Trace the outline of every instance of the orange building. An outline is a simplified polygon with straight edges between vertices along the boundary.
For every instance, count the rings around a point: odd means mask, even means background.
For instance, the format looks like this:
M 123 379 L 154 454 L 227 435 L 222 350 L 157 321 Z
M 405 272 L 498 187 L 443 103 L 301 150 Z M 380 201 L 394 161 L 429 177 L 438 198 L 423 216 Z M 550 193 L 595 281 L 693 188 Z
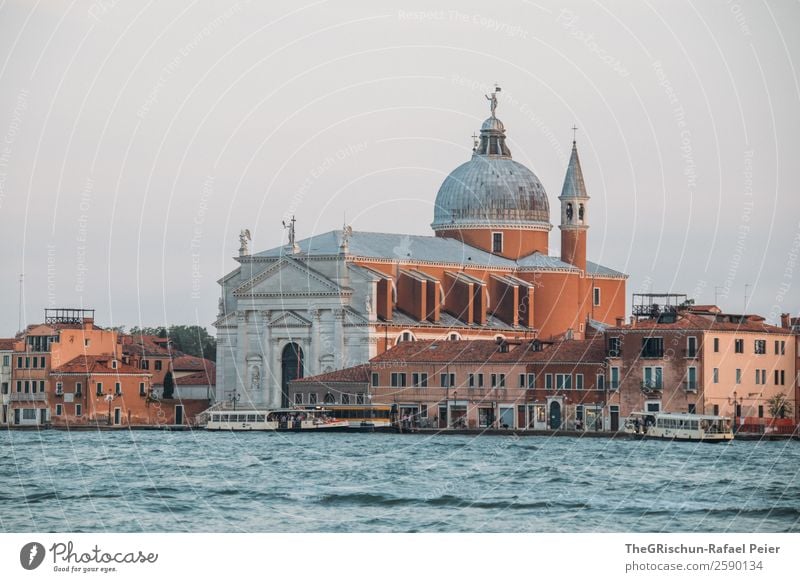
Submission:
M 45 309 L 45 323 L 30 326 L 15 339 L 11 360 L 12 366 L 9 394 L 3 394 L 4 410 L 9 425 L 15 427 L 53 426 L 60 427 L 113 426 L 119 427 L 184 425 L 194 422 L 194 417 L 209 406 L 208 392 L 214 384 L 205 373 L 205 386 L 197 371 L 206 367 L 191 360 L 191 367 L 184 375 L 194 374 L 191 385 L 177 386 L 172 399 L 165 399 L 154 386 L 151 373 L 147 370 L 132 366 L 123 361 L 122 346 L 116 331 L 103 329 L 94 324 L 94 311 L 79 309 Z M 168 358 L 164 368 L 170 370 Z
M 589 198 L 574 140 L 559 202 L 560 258 L 549 255 L 550 210 L 548 196 L 538 177 L 528 168 L 512 159 L 503 123 L 495 116 L 496 99 L 493 95 L 492 115 L 484 122 L 470 160 L 450 172 L 436 195 L 432 237 L 352 231 L 349 227 L 295 241 L 294 220 L 289 225 L 289 245 L 253 254 L 248 251 L 248 231 L 242 231 L 238 268 L 221 279 L 222 295 L 217 326 L 217 401 L 235 400 L 258 406 L 288 406 L 288 383 L 295 378 L 332 371 L 365 362 L 406 339 L 552 339 L 569 330 L 576 339 L 585 337 L 587 320 L 610 324 L 625 315 L 626 275 L 588 260 Z

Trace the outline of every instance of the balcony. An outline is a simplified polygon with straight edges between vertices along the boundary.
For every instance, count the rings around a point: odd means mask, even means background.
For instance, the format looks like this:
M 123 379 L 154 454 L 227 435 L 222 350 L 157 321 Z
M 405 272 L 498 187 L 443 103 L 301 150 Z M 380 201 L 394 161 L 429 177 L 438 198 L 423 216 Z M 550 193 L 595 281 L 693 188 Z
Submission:
M 642 381 L 641 384 L 641 388 L 643 392 L 663 392 L 663 383 L 652 381 Z
M 46 399 L 46 394 L 42 392 L 32 393 L 28 393 L 12 392 L 10 395 L 10 402 L 44 402 Z

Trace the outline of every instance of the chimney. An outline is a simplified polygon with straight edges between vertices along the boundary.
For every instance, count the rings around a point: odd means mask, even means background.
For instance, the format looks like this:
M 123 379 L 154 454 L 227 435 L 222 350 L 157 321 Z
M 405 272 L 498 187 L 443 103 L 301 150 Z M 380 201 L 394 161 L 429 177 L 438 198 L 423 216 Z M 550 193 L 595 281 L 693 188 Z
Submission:
M 791 325 L 790 314 L 788 313 L 781 313 L 781 327 L 785 329 L 791 329 Z
M 86 330 L 91 330 L 92 328 L 94 319 L 91 317 L 84 317 L 83 320 L 83 329 Z
M 617 317 L 616 320 L 616 327 L 622 327 L 624 324 L 624 317 Z

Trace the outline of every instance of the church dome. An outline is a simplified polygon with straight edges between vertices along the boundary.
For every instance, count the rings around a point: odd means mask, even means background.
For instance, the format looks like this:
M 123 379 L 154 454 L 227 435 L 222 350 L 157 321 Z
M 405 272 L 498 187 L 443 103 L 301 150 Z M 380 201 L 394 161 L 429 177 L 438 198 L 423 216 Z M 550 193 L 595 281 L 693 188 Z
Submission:
M 503 123 L 495 117 L 493 109 L 492 115 L 483 122 L 480 133 L 480 141 L 476 143 L 472 159 L 452 171 L 443 182 L 437 194 L 432 227 L 435 231 L 468 228 L 521 228 L 550 229 L 548 200 L 546 192 L 538 177 L 529 169 L 511 158 L 511 153 L 505 142 L 505 129 Z

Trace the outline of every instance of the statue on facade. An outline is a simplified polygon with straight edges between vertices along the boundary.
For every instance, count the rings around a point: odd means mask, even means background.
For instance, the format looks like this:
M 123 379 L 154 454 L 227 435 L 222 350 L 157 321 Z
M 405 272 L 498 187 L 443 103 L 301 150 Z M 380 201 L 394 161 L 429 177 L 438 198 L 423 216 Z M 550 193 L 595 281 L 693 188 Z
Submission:
M 251 391 L 258 391 L 260 388 L 260 372 L 258 366 L 252 366 L 251 379 L 250 387 Z
M 221 317 L 224 313 L 224 302 L 222 297 L 220 297 L 218 301 L 218 317 Z
M 366 294 L 365 304 L 365 308 L 366 312 L 368 315 L 372 313 L 372 300 L 371 293 Z
M 249 254 L 248 247 L 248 241 L 252 241 L 251 234 L 249 229 L 244 229 L 240 231 L 239 239 L 240 241 L 240 245 L 239 252 L 240 256 L 244 256 Z

